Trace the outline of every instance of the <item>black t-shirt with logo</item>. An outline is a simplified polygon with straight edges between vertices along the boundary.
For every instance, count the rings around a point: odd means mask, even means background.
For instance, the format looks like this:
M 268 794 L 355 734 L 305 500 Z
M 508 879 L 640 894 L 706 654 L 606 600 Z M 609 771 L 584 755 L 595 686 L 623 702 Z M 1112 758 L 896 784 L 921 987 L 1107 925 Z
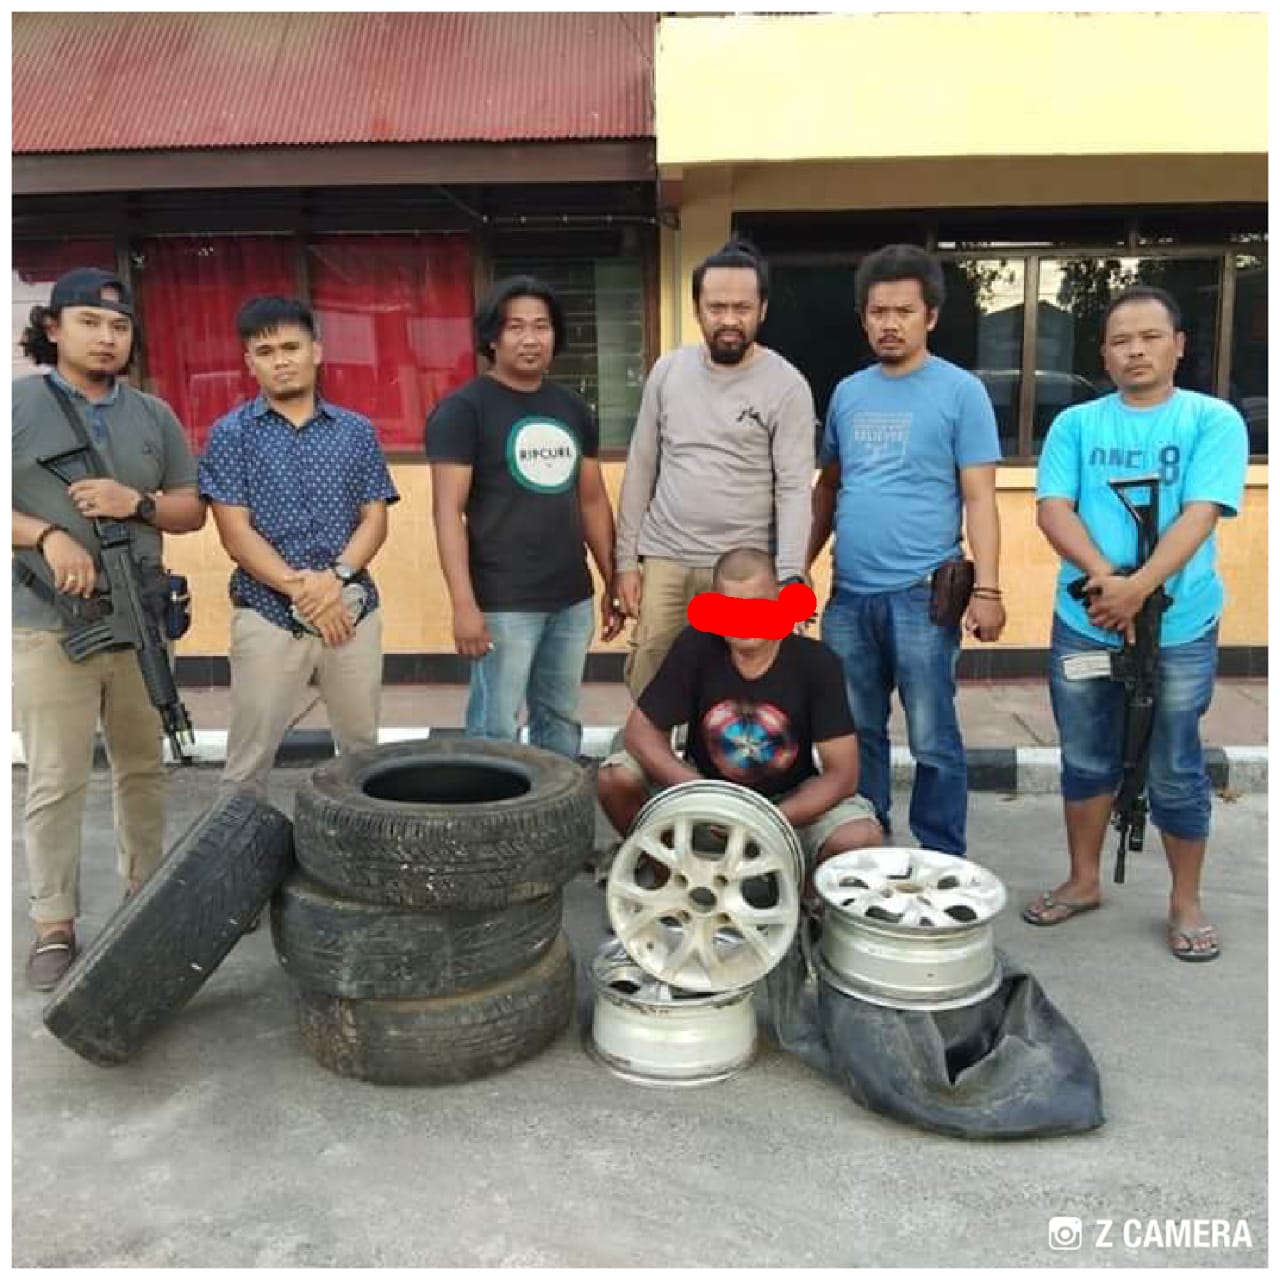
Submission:
M 554 612 L 591 597 L 592 584 L 586 562 L 578 483 L 581 459 L 598 457 L 599 429 L 587 403 L 572 391 L 546 380 L 536 392 L 517 391 L 489 376 L 479 376 L 440 402 L 428 418 L 425 434 L 426 455 L 430 462 L 453 462 L 472 466 L 472 483 L 466 508 L 471 578 L 478 605 L 485 611 Z
M 737 671 L 724 638 L 688 627 L 680 634 L 661 667 L 639 698 L 638 705 L 655 726 L 665 731 L 680 723 L 689 723 L 688 761 L 705 777 L 735 782 L 770 798 L 784 795 L 818 773 L 813 761 L 813 744 L 855 733 L 841 663 L 835 653 L 819 640 L 793 635 L 782 640 L 774 663 L 760 677 L 748 680 Z

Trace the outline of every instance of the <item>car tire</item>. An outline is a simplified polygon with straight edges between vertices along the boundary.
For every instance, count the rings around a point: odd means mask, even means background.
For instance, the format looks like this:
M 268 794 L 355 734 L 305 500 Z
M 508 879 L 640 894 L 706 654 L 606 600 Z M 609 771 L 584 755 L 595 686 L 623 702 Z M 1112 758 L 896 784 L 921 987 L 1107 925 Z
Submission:
M 292 827 L 288 818 L 247 791 L 237 791 L 218 799 L 179 839 L 137 895 L 127 900 L 54 990 L 44 1012 L 44 1024 L 63 1044 L 98 1065 L 116 1065 L 134 1056 L 152 1034 L 198 991 L 255 920 L 293 865 Z
M 300 1030 L 303 1044 L 318 1063 L 340 1075 L 379 1084 L 424 1085 L 459 1083 L 490 1075 L 533 1057 L 554 1041 L 570 1020 L 574 1004 L 574 966 L 563 933 L 530 969 L 488 988 L 442 999 L 388 1001 L 347 999 L 303 988 L 298 989 Z
M 281 884 L 272 901 L 271 924 L 273 941 L 281 966 L 304 989 L 348 999 L 405 1000 L 450 996 L 497 983 L 535 964 L 559 935 L 562 919 L 561 891 L 502 909 L 476 912 L 434 911 L 371 904 L 343 898 L 300 871 Z
M 596 803 L 591 777 L 574 762 L 553 753 L 508 742 L 448 739 L 395 744 L 346 755 L 314 771 L 296 794 L 295 819 L 299 861 L 310 876 L 345 898 L 386 905 L 467 911 L 492 910 L 550 895 L 571 880 L 591 855 Z

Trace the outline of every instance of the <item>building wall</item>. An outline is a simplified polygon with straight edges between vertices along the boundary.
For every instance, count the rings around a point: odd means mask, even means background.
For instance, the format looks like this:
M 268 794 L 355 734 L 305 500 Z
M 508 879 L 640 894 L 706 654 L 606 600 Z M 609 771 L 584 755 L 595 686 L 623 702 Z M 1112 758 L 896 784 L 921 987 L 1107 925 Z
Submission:
M 1148 155 L 1267 152 L 1267 16 L 1263 13 L 993 13 L 668 17 L 660 22 L 655 69 L 657 156 L 660 166 L 911 156 L 1085 156 L 1137 149 Z M 770 92 L 730 91 L 726 87 L 750 85 L 763 73 Z

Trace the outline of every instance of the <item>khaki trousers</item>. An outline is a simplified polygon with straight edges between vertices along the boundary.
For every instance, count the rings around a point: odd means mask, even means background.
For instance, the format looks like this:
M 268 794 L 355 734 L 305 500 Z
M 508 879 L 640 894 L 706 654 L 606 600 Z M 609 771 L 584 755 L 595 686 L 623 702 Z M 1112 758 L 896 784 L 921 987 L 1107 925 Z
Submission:
M 689 567 L 671 559 L 649 556 L 642 561 L 642 593 L 639 617 L 633 630 L 623 676 L 633 698 L 638 698 L 658 670 L 678 635 L 688 625 L 687 608 L 694 596 L 712 589 L 713 567 Z
M 298 636 L 264 619 L 255 610 L 241 607 L 233 610 L 230 653 L 231 708 L 226 761 L 221 786 L 248 786 L 265 800 L 268 777 L 278 749 L 291 723 L 298 718 L 307 684 L 315 677 L 338 750 L 344 753 L 376 746 L 382 682 L 381 613 L 377 608 L 360 622 L 352 639 L 338 648 L 327 648 L 319 637 Z
M 61 632 L 17 629 L 13 633 L 13 681 L 14 711 L 27 763 L 27 787 L 24 806 L 24 838 L 31 918 L 42 924 L 78 917 L 82 824 L 87 787 L 92 771 L 95 730 L 100 723 L 112 774 L 114 826 L 119 874 L 126 879 L 146 879 L 163 858 L 164 773 L 161 720 L 149 699 L 133 650 L 94 655 L 80 663 L 72 662 L 61 648 Z

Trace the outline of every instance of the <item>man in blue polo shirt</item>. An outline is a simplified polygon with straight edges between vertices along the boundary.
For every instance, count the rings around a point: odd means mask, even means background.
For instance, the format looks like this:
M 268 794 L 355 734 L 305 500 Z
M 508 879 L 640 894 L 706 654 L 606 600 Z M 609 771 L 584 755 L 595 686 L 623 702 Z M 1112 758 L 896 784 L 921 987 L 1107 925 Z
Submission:
M 1152 821 L 1160 829 L 1173 883 L 1167 925 L 1169 950 L 1180 960 L 1200 962 L 1216 959 L 1221 944 L 1202 913 L 1198 891 L 1210 823 L 1211 791 L 1199 735 L 1199 722 L 1212 698 L 1224 588 L 1216 569 L 1215 527 L 1220 516 L 1235 516 L 1242 500 L 1247 463 L 1247 429 L 1238 412 L 1225 402 L 1174 386 L 1174 374 L 1186 341 L 1177 304 L 1164 290 L 1138 285 L 1117 294 L 1104 313 L 1102 356 L 1116 393 L 1067 409 L 1052 423 L 1038 470 L 1038 525 L 1063 561 L 1056 595 L 1051 650 L 1050 689 L 1062 750 L 1062 789 L 1071 868 L 1069 878 L 1025 908 L 1024 919 L 1035 925 L 1054 925 L 1100 905 L 1100 855 L 1122 769 L 1123 686 L 1113 680 L 1066 679 L 1065 658 L 1119 648 L 1146 598 L 1162 583 L 1173 602 L 1161 621 L 1157 695 L 1148 784 Z M 1160 538 L 1146 564 L 1136 565 L 1136 525 L 1108 483 L 1111 479 L 1151 474 L 1159 476 Z M 1088 603 L 1075 600 L 1066 588 L 1084 575 Z
M 244 304 L 236 320 L 247 364 L 263 390 L 257 398 L 239 405 L 215 424 L 199 469 L 201 495 L 210 501 L 223 546 L 238 566 L 231 578 L 231 713 L 223 784 L 247 784 L 264 796 L 275 753 L 314 674 L 340 752 L 376 745 L 382 674 L 381 623 L 377 592 L 367 567 L 387 537 L 387 505 L 399 500 L 372 425 L 366 417 L 324 401 L 315 388 L 322 355 L 311 310 L 294 299 L 260 296 Z
M 997 641 L 1006 621 L 999 586 L 999 522 L 994 478 L 1001 451 L 993 407 L 979 379 L 929 351 L 927 345 L 946 295 L 939 261 L 915 245 L 889 245 L 863 259 L 854 278 L 858 311 L 877 363 L 841 381 L 830 400 L 813 503 L 813 529 L 808 558 L 811 565 L 835 525 L 834 594 L 822 617 L 822 638 L 841 658 L 860 748 L 861 793 L 873 802 L 883 829 L 890 830 L 891 781 L 888 724 L 892 691 L 899 690 L 916 767 L 909 809 L 909 827 L 922 846 L 960 857 L 966 854 L 967 766 L 955 705 L 960 625 L 935 623 L 930 614 L 931 576 L 947 562 L 960 559 L 962 519 L 975 566 L 975 586 L 963 625 L 979 641 Z

